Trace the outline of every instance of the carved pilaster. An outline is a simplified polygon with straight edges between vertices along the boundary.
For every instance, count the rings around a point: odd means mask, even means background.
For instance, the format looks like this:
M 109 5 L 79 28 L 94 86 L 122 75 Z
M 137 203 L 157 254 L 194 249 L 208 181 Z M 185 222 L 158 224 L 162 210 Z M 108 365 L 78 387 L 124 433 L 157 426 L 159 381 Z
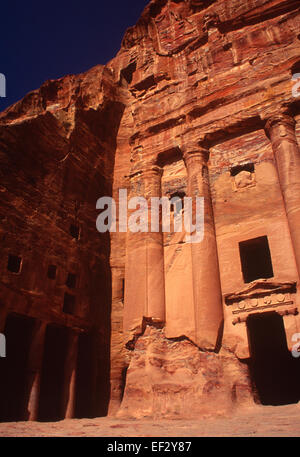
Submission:
M 40 393 L 41 375 L 43 359 L 45 338 L 47 323 L 45 322 L 36 321 L 33 333 L 28 356 L 28 368 L 27 391 L 27 395 L 25 396 L 27 404 L 26 407 L 27 412 L 25 413 L 26 417 L 24 418 L 30 421 L 38 421 L 38 416 Z
M 279 180 L 285 204 L 286 212 L 292 240 L 298 269 L 298 273 L 300 273 L 300 154 L 295 131 L 295 121 L 293 117 L 287 114 L 281 114 L 270 117 L 267 121 L 265 127 L 266 132 L 271 141 L 277 166 Z
M 151 319 L 154 322 L 165 323 L 165 297 L 164 266 L 163 235 L 161 231 L 153 233 L 151 231 L 151 207 L 150 202 L 152 197 L 161 197 L 161 178 L 163 170 L 160 167 L 152 165 L 131 175 L 131 193 L 130 197 L 140 196 L 146 199 L 148 207 L 148 219 L 146 229 L 144 233 L 132 233 L 129 228 L 127 236 L 125 277 L 124 331 L 126 339 L 130 338 L 142 329 L 143 318 Z
M 192 256 L 193 280 L 194 303 L 195 309 L 196 335 L 196 342 L 201 348 L 209 350 L 214 350 L 218 343 L 223 320 L 222 302 L 219 270 L 212 201 L 209 182 L 208 167 L 209 151 L 204 148 L 200 147 L 195 151 L 184 153 L 184 160 L 186 165 L 188 177 L 188 196 L 193 198 L 198 197 L 204 197 L 204 236 L 201 242 L 191 244 Z

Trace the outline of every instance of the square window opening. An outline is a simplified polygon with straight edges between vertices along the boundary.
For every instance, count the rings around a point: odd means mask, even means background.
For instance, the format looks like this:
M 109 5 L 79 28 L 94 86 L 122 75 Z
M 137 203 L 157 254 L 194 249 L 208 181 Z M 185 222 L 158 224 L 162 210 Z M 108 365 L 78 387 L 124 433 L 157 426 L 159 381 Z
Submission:
M 13 255 L 9 255 L 7 267 L 7 270 L 14 273 L 18 273 L 22 270 L 21 269 L 22 258 L 18 256 Z
M 266 279 L 274 277 L 271 255 L 267 236 L 257 237 L 259 238 L 252 239 L 239 243 L 240 256 L 243 276 L 245 283 L 249 283 L 255 280 L 262 279 Z

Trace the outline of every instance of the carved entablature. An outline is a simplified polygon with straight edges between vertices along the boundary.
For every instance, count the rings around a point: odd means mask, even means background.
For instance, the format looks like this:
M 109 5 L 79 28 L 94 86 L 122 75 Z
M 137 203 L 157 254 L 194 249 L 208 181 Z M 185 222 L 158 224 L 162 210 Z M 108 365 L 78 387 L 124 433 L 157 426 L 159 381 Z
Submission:
M 296 282 L 277 282 L 266 280 L 257 280 L 239 292 L 226 295 L 225 300 L 226 305 L 231 307 L 232 314 L 234 318 L 232 322 L 235 325 L 242 322 L 246 322 L 247 318 L 249 314 L 274 311 L 282 315 L 294 314 L 294 315 L 298 314 L 298 310 L 295 304 L 296 286 Z

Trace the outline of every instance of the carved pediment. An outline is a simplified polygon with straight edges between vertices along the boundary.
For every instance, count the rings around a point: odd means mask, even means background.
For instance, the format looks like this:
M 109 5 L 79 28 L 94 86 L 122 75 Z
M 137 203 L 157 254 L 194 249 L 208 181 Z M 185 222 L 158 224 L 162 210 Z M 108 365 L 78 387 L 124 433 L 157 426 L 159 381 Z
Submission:
M 297 283 L 293 281 L 280 282 L 260 279 L 251 283 L 240 291 L 225 295 L 225 301 L 226 305 L 230 306 L 232 313 L 235 317 L 232 322 L 233 326 L 239 323 L 245 322 L 250 314 L 257 313 L 274 311 L 282 315 L 296 315 L 298 311 L 294 301 L 297 288 Z
M 225 301 L 227 305 L 247 299 L 263 297 L 269 295 L 277 293 L 279 294 L 290 293 L 295 293 L 297 284 L 295 281 L 289 281 L 283 282 L 260 279 L 261 280 L 254 281 L 241 290 L 240 291 L 225 295 Z

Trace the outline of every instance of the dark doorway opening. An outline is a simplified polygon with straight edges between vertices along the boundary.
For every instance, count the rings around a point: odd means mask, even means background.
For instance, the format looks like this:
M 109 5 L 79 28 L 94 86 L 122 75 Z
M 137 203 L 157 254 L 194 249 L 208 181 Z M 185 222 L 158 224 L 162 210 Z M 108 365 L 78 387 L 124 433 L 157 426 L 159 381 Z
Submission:
M 46 332 L 41 380 L 41 384 L 39 408 L 39 421 L 58 421 L 63 419 L 63 393 L 64 391 L 65 365 L 68 343 L 68 331 L 66 328 L 53 325 L 48 325 Z
M 95 342 L 93 337 L 88 334 L 80 334 L 78 342 L 78 354 L 77 365 L 76 388 L 75 418 L 90 418 L 95 417 L 94 410 L 94 404 L 95 400 L 94 396 L 95 388 Z
M 25 419 L 25 404 L 26 384 L 28 377 L 27 369 L 28 357 L 35 322 L 34 319 L 12 314 L 7 317 L 7 319 L 4 333 L 6 337 L 6 358 L 0 358 L 0 419 L 2 422 L 19 421 Z
M 245 283 L 249 283 L 255 280 L 260 279 L 265 279 L 274 277 L 271 257 L 268 240 L 269 239 L 265 236 L 260 237 L 239 243 L 240 254 L 242 270 Z
M 294 403 L 298 402 L 300 398 L 300 359 L 294 359 L 287 346 L 283 317 L 274 312 L 260 314 L 250 315 L 247 320 L 247 326 L 251 357 L 250 368 L 252 379 L 255 385 L 260 402 L 264 405 L 280 405 Z

